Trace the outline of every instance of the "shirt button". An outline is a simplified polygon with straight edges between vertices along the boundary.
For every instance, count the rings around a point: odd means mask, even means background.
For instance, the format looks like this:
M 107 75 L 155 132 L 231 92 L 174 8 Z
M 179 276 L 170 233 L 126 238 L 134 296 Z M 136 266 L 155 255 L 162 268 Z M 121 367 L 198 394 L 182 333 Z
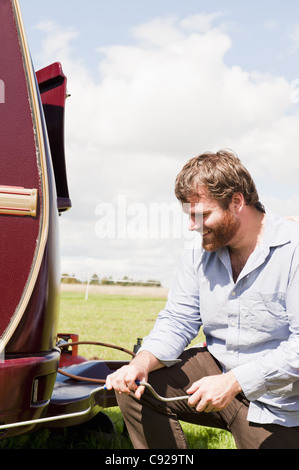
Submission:
M 234 290 L 231 295 L 234 296 L 236 296 L 236 292 Z

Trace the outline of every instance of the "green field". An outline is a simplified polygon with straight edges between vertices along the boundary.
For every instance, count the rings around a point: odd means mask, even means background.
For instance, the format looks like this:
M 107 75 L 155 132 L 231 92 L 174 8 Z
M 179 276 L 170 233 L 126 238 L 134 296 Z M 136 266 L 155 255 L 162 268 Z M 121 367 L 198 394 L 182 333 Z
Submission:
M 59 333 L 74 333 L 79 334 L 79 341 L 94 341 L 114 344 L 132 351 L 137 339 L 146 336 L 151 329 L 158 313 L 165 306 L 165 298 L 159 298 L 122 295 L 108 295 L 90 294 L 86 301 L 84 292 L 62 292 L 59 326 Z M 127 435 L 123 433 L 123 420 L 118 407 L 104 410 L 114 424 L 116 432 L 111 435 L 83 435 L 69 430 L 56 432 L 45 429 L 32 434 L 0 441 L 0 448 L 5 449 L 78 449 L 129 449 L 133 447 Z M 190 449 L 235 449 L 234 438 L 227 432 L 189 424 L 182 422 L 182 426 L 186 435 L 188 443 Z M 87 358 L 116 359 L 130 359 L 129 355 L 114 349 L 85 345 L 80 345 L 79 354 Z M 193 343 L 201 342 L 204 338 L 200 335 Z

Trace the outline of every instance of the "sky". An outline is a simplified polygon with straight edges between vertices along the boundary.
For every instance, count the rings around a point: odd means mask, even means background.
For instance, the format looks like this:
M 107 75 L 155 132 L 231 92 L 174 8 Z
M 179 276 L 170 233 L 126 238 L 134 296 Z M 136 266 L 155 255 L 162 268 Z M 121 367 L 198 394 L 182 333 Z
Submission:
M 110 276 L 117 280 L 127 276 L 135 280 L 159 280 L 165 288 L 171 286 L 181 254 L 193 237 L 187 230 L 187 222 L 174 195 L 174 182 L 177 174 L 189 159 L 208 150 L 232 149 L 250 171 L 255 181 L 262 201 L 267 208 L 283 216 L 298 214 L 299 192 L 299 4 L 291 0 L 253 0 L 249 2 L 208 0 L 71 0 L 20 0 L 28 41 L 36 71 L 59 60 L 68 79 L 69 98 L 66 103 L 65 140 L 69 188 L 73 208 L 60 217 L 61 270 L 85 279 L 96 273 L 101 277 Z

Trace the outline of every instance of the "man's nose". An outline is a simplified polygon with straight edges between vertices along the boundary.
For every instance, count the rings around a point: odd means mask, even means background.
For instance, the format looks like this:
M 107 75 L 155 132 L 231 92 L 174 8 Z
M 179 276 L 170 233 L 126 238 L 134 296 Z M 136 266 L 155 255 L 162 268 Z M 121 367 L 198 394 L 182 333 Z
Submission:
M 198 231 L 202 230 L 202 217 L 198 216 L 191 216 L 189 219 L 189 225 L 188 227 L 189 231 Z

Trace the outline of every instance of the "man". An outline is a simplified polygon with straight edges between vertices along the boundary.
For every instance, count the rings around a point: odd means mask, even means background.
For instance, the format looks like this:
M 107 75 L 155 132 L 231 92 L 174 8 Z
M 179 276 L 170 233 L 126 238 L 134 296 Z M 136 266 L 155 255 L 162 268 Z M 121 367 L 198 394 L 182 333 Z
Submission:
M 206 153 L 189 161 L 177 177 L 175 193 L 190 216 L 190 229 L 201 232 L 202 244 L 186 250 L 182 258 L 174 285 L 170 292 L 165 309 L 160 313 L 152 331 L 144 340 L 142 348 L 131 363 L 107 377 L 108 390 L 114 387 L 134 448 L 187 448 L 186 440 L 178 420 L 230 430 L 238 448 L 299 448 L 299 226 L 292 221 L 280 218 L 265 210 L 259 201 L 257 190 L 248 171 L 232 152 L 222 150 L 216 153 Z M 189 400 L 164 403 L 159 401 L 143 386 L 136 386 L 136 380 L 149 382 L 160 396 L 173 396 L 190 395 Z M 206 338 L 207 348 L 186 348 L 197 335 L 202 325 Z

